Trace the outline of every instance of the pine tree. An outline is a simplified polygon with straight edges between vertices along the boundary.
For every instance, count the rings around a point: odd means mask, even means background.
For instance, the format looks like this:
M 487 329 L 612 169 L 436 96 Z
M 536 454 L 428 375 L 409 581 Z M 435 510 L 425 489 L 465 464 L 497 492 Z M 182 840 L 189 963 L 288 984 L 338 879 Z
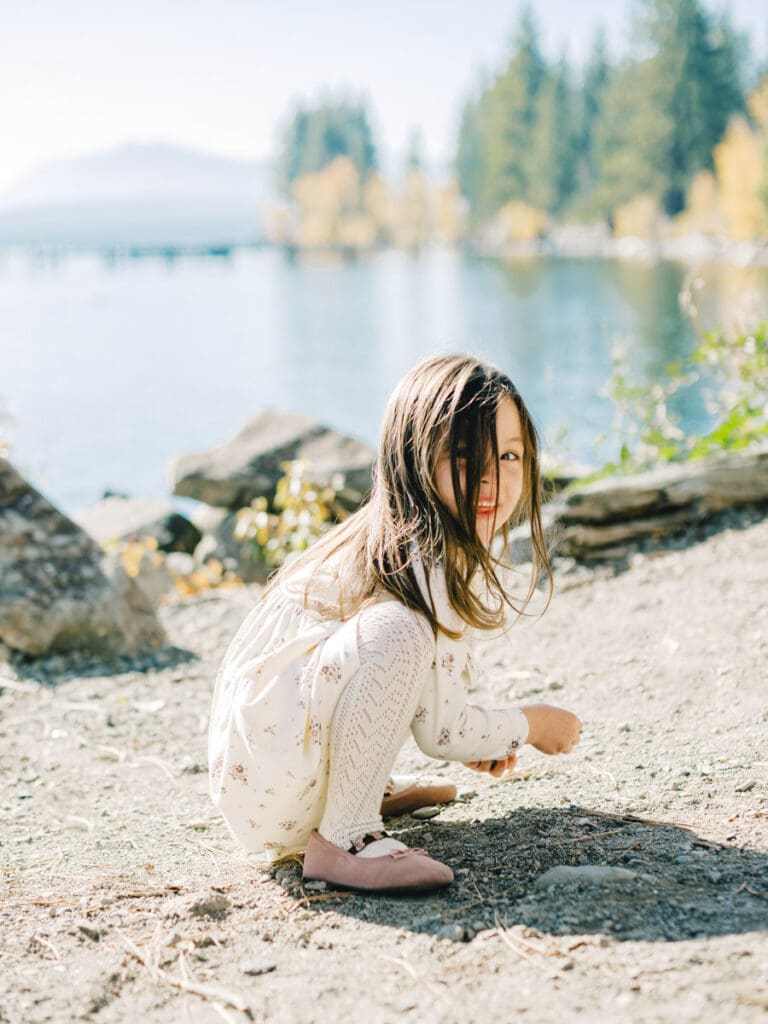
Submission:
M 559 212 L 571 197 L 575 183 L 578 126 L 576 116 L 570 69 L 564 57 L 555 71 L 548 73 L 537 95 L 526 169 L 527 186 L 525 199 L 528 203 L 554 213 Z
M 376 168 L 376 153 L 368 115 L 364 104 L 350 100 L 344 99 L 331 103 L 327 102 L 311 107 L 299 107 L 288 124 L 284 137 L 280 166 L 281 185 L 287 190 L 296 179 L 306 174 L 317 173 L 341 156 L 348 158 L 363 179 Z
M 595 34 L 591 50 L 583 74 L 578 100 L 578 150 L 575 189 L 583 209 L 590 210 L 590 196 L 596 185 L 599 171 L 596 138 L 597 129 L 603 116 L 605 93 L 611 82 L 613 71 L 609 62 L 605 30 L 601 26 Z

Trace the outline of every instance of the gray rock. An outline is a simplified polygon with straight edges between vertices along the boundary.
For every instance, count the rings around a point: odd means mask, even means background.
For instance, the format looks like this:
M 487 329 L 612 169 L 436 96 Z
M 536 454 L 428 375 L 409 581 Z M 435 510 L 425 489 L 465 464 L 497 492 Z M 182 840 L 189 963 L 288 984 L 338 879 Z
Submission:
M 76 925 L 77 932 L 94 942 L 99 942 L 101 937 L 100 931 L 87 921 L 79 921 Z
M 419 808 L 413 811 L 410 816 L 415 819 L 420 820 L 428 820 L 435 817 L 440 814 L 441 808 L 438 806 L 424 806 L 426 807 Z
M 223 509 L 209 509 L 216 515 L 209 518 L 208 527 L 194 553 L 195 563 L 202 564 L 213 558 L 223 563 L 234 562 L 238 576 L 246 582 L 264 582 L 275 568 L 256 556 L 248 545 L 236 540 L 234 533 L 237 522 L 236 512 Z
M 436 938 L 447 941 L 458 942 L 464 942 L 466 937 L 465 929 L 462 925 L 456 924 L 448 924 L 440 928 L 436 934 Z
M 304 889 L 309 892 L 323 892 L 327 890 L 327 883 L 324 881 L 317 880 L 315 881 L 309 881 L 304 884 Z
M 165 564 L 167 569 L 171 574 L 179 576 L 185 576 L 194 572 L 196 568 L 196 562 L 192 555 L 181 552 L 173 552 L 167 556 Z
M 602 884 L 633 880 L 638 877 L 636 872 L 619 867 L 595 865 L 558 865 L 546 871 L 535 880 L 534 889 L 541 890 L 553 885 L 573 884 L 584 883 L 602 885 Z
M 209 452 L 179 456 L 168 466 L 168 482 L 174 494 L 195 498 L 210 505 L 232 509 L 243 507 L 259 496 L 273 499 L 277 480 L 285 474 L 281 465 L 287 461 L 301 460 L 307 463 L 309 478 L 325 484 L 338 472 L 345 476 L 345 493 L 341 497 L 350 508 L 357 505 L 369 488 L 374 453 L 362 443 L 333 431 L 305 415 L 264 410 L 248 421 L 235 437 Z
M 224 917 L 230 908 L 231 904 L 227 896 L 221 893 L 212 893 L 212 894 L 191 903 L 188 908 L 189 912 L 192 916 L 219 918 Z
M 242 973 L 251 976 L 259 976 L 276 970 L 276 963 L 265 960 L 249 960 L 242 963 L 240 968 Z
M 0 640 L 9 647 L 36 656 L 59 650 L 81 649 L 104 655 L 127 654 L 159 645 L 165 638 L 149 599 L 114 559 L 103 554 L 96 542 L 27 483 L 6 459 L 0 458 Z
M 78 514 L 75 521 L 103 547 L 114 541 L 132 540 L 150 537 L 157 539 L 159 551 L 170 552 L 177 551 L 191 553 L 201 539 L 201 531 L 189 520 L 174 510 L 168 502 L 160 499 L 111 496 L 105 498 Z

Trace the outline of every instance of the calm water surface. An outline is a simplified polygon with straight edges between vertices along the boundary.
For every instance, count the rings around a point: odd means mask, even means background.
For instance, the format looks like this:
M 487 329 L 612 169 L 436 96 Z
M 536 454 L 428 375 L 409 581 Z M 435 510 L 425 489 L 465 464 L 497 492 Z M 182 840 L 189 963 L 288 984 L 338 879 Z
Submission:
M 691 349 L 696 337 L 677 304 L 686 271 L 678 265 L 556 259 L 508 263 L 474 260 L 449 251 L 431 251 L 416 259 L 394 251 L 354 263 L 290 263 L 277 251 L 241 251 L 226 259 L 146 259 L 112 263 L 94 255 L 77 255 L 46 265 L 25 254 L 0 255 L 0 432 L 10 437 L 12 459 L 32 481 L 70 514 L 99 498 L 106 487 L 140 496 L 167 494 L 163 470 L 173 454 L 206 449 L 230 437 L 257 408 L 270 407 L 304 411 L 373 445 L 386 399 L 397 379 L 421 357 L 434 352 L 468 350 L 497 363 L 513 377 L 531 407 L 546 444 L 577 460 L 595 463 L 612 450 L 596 451 L 596 439 L 611 423 L 612 406 L 599 392 L 611 370 L 611 351 L 618 341 L 628 348 L 638 373 L 647 380 L 659 376 L 669 361 Z M 744 271 L 709 268 L 703 293 L 709 316 L 716 317 L 744 285 Z M 692 429 L 704 421 L 703 402 L 694 393 L 682 404 L 683 425 Z M 768 271 L 753 272 L 745 286 L 768 293 Z M 568 440 L 554 442 L 565 427 Z

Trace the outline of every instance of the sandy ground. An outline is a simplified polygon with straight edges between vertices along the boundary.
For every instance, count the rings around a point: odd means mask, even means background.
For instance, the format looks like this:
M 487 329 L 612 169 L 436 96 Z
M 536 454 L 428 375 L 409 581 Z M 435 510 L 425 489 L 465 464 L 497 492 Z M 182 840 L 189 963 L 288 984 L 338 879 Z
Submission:
M 0 666 L 1 845 L 0 1022 L 208 1022 L 410 1021 L 431 1023 L 527 1021 L 768 1021 L 768 519 L 743 529 L 723 531 L 688 549 L 638 557 L 621 576 L 563 574 L 550 612 L 516 627 L 510 640 L 483 648 L 481 701 L 560 703 L 579 712 L 585 723 L 583 745 L 570 757 L 547 758 L 526 747 L 516 772 L 498 783 L 455 765 L 428 764 L 458 782 L 462 798 L 430 820 L 397 819 L 390 830 L 453 865 L 457 880 L 449 891 L 423 898 L 377 898 L 302 889 L 297 861 L 268 867 L 241 854 L 206 799 L 205 732 L 214 668 L 256 592 L 244 589 L 213 593 L 165 607 L 162 615 L 173 645 L 147 658 L 108 665 L 65 657 Z M 632 873 L 622 880 L 536 885 L 543 872 L 554 865 L 615 866 Z M 413 746 L 402 752 L 402 767 L 428 767 L 427 759 Z

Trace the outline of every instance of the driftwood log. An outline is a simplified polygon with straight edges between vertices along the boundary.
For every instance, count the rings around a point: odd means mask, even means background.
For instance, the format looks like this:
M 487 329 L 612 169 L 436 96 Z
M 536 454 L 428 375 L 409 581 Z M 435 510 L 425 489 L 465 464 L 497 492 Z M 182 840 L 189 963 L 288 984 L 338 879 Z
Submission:
M 632 476 L 606 479 L 586 485 L 575 484 L 544 507 L 544 526 L 556 553 L 582 560 L 597 560 L 623 557 L 633 547 L 645 541 L 659 539 L 701 523 L 728 509 L 749 506 L 768 506 L 768 443 L 742 452 L 727 453 L 686 463 L 676 464 Z M 522 561 L 530 557 L 530 538 L 527 525 L 514 530 L 512 537 L 513 559 Z

